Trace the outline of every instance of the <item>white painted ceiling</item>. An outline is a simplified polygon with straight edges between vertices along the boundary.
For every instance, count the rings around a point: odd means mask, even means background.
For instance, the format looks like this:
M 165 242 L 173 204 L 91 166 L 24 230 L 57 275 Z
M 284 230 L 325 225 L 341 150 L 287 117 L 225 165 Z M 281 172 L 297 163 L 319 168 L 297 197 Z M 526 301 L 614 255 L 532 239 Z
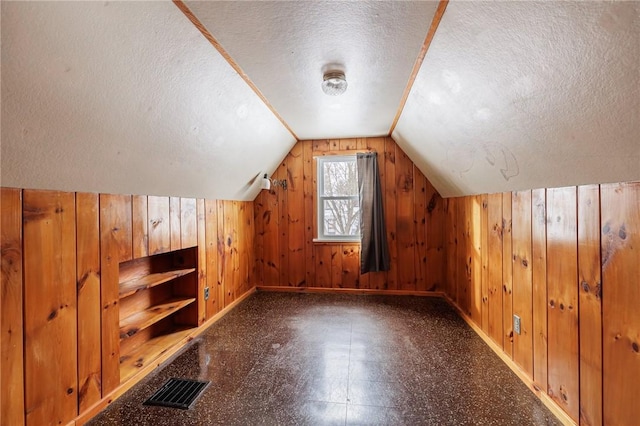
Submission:
M 1 2 L 2 70 L 1 186 L 250 200 L 258 193 L 257 174 L 274 171 L 296 139 L 226 60 L 172 2 Z M 474 2 L 450 1 L 392 135 L 444 196 L 640 179 L 640 2 Z M 388 134 L 438 3 L 377 1 L 343 2 L 190 2 L 186 4 L 299 139 L 358 137 Z M 320 89 L 323 69 L 332 63 L 344 68 L 350 88 L 341 97 L 327 97 Z
M 456 2 L 449 4 L 415 82 L 393 137 L 421 169 L 443 196 L 453 196 L 524 189 L 634 180 L 640 179 L 640 2 L 551 1 L 547 2 Z
M 340 138 L 387 135 L 438 3 L 434 2 L 356 1 L 300 1 L 250 2 L 186 1 L 186 4 L 262 92 L 300 139 Z M 321 89 L 323 71 L 330 63 L 345 71 L 349 89 L 341 96 L 326 96 Z

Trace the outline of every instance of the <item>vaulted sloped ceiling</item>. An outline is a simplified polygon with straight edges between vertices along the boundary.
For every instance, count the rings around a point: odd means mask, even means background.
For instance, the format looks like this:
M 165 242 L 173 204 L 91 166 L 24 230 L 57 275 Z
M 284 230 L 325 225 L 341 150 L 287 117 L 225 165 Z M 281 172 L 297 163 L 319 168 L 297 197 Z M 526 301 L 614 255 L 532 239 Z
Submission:
M 545 2 L 455 2 L 449 4 L 413 86 L 404 111 L 393 134 L 394 139 L 412 158 L 443 196 L 451 196 L 581 184 L 640 180 L 640 2 L 555 1 Z
M 503 2 L 369 1 L 219 2 L 215 1 L 157 2 L 1 2 L 2 74 L 1 185 L 17 187 L 252 200 L 259 190 L 259 174 L 272 172 L 297 139 L 335 138 L 384 135 L 390 133 L 444 196 L 544 187 L 640 179 L 640 2 Z M 333 67 L 344 69 L 349 86 L 344 96 L 328 97 L 320 89 L 323 70 Z
M 167 195 L 246 200 L 252 200 L 259 190 L 258 174 L 273 171 L 295 143 L 295 139 L 229 64 L 211 45 L 172 2 L 8 2 L 2 1 L 2 186 L 100 192 Z

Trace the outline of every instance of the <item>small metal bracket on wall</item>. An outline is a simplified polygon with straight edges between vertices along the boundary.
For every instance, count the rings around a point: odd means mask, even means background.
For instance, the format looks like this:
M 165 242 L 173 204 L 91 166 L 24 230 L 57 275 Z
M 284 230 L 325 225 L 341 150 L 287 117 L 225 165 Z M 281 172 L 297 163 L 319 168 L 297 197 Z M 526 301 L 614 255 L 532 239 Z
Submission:
M 204 299 L 207 300 L 209 299 L 209 287 L 206 287 L 204 290 Z

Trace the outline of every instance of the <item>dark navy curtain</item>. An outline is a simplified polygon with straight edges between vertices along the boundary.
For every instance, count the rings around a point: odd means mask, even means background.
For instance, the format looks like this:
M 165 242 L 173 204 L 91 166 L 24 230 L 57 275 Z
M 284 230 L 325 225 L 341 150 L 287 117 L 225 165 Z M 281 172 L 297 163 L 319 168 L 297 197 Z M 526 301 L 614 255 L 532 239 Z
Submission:
M 388 247 L 383 205 L 383 201 L 378 168 L 377 153 L 373 152 L 357 153 L 357 169 L 359 197 L 361 248 L 361 273 L 385 271 L 390 270 L 390 257 Z

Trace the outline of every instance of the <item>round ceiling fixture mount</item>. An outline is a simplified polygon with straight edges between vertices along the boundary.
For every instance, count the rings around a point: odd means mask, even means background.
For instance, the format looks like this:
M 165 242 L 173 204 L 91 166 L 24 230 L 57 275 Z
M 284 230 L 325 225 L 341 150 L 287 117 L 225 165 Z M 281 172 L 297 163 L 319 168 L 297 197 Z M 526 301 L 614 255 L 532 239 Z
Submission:
M 327 71 L 323 76 L 322 89 L 324 93 L 331 96 L 335 96 L 343 94 L 346 90 L 348 85 L 343 71 Z

